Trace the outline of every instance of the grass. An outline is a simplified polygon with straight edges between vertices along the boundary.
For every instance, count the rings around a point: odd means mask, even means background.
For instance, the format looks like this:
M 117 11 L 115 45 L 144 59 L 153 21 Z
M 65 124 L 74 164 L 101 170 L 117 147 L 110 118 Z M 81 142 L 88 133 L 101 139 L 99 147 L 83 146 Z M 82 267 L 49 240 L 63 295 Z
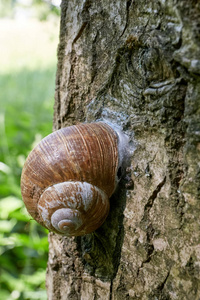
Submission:
M 19 22 L 8 20 L 0 20 L 0 45 L 0 116 L 0 296 L 0 300 L 25 299 L 47 299 L 45 288 L 45 273 L 48 251 L 47 231 L 33 221 L 26 211 L 21 197 L 20 186 L 20 175 L 26 157 L 34 145 L 43 137 L 52 131 L 53 110 L 56 66 L 56 50 L 58 42 L 58 22 L 43 22 L 33 21 Z

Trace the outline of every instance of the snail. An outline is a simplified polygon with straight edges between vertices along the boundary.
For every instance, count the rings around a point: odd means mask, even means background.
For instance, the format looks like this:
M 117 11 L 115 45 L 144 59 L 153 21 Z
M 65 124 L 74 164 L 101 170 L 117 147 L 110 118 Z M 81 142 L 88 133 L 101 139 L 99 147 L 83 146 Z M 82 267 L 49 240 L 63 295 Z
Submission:
M 69 236 L 81 236 L 92 232 L 102 225 L 106 218 L 109 212 L 109 199 L 115 190 L 121 174 L 127 146 L 127 136 L 103 122 L 80 124 L 60 129 L 46 136 L 29 154 L 22 170 L 21 183 L 21 191 L 23 200 L 30 215 L 40 224 L 50 230 L 59 234 Z

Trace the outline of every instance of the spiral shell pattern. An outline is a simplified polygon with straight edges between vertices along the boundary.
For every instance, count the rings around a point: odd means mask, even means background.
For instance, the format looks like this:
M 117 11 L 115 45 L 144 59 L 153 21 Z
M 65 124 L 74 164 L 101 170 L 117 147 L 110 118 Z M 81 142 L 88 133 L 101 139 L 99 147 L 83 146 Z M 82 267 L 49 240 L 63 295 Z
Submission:
M 109 211 L 109 203 L 107 195 L 97 187 L 85 182 L 62 182 L 46 189 L 40 198 L 38 205 L 38 209 L 46 227 L 50 230 L 60 232 L 66 235 L 75 235 L 78 231 L 78 235 L 83 235 L 92 232 L 96 224 L 102 224 L 107 216 Z
M 115 189 L 117 182 L 118 156 L 118 138 L 116 132 L 108 125 L 102 122 L 97 123 L 81 124 L 64 128 L 54 132 L 43 139 L 33 150 L 29 155 L 26 161 L 22 172 L 21 183 L 21 190 L 23 199 L 27 209 L 30 214 L 36 221 L 50 230 L 65 235 L 81 235 L 92 232 L 102 224 L 107 216 L 109 211 L 109 199 Z

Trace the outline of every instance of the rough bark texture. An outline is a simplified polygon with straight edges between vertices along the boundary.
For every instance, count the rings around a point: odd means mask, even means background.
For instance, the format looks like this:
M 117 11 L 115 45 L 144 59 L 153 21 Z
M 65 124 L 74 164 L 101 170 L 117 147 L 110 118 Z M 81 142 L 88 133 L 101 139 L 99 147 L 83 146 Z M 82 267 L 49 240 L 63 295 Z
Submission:
M 86 121 L 90 122 L 100 119 L 117 123 L 129 135 L 132 152 L 130 168 L 111 199 L 111 211 L 104 225 L 94 233 L 84 237 L 72 238 L 63 238 L 55 234 L 49 234 L 50 249 L 47 276 L 48 299 L 109 299 L 159 299 L 200 300 L 200 294 L 200 184 L 200 75 L 200 2 L 196 0 L 156 0 L 152 1 L 142 0 L 101 0 L 97 1 L 85 0 L 68 0 L 62 2 L 60 41 L 58 49 L 58 69 L 57 73 L 54 129 Z

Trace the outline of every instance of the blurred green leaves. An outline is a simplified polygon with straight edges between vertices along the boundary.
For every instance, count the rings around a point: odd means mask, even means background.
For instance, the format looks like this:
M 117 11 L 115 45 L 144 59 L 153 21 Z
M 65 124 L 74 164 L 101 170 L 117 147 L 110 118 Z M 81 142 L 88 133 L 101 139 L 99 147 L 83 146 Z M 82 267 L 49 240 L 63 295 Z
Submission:
M 30 14 L 42 21 L 46 20 L 53 16 L 57 16 L 61 13 L 59 8 L 60 4 L 61 1 L 57 0 L 1 0 L 0 3 L 0 17 L 15 17 L 18 12 L 18 10 L 27 10 L 29 14 Z
M 45 288 L 45 277 L 48 253 L 48 249 L 47 230 L 38 225 L 28 214 L 21 198 L 20 183 L 21 170 L 25 160 L 34 145 L 41 139 L 52 131 L 53 110 L 56 66 L 56 49 L 58 41 L 58 29 L 44 23 L 41 26 L 34 22 L 24 27 L 6 21 L 5 25 L 5 29 L 9 27 L 7 41 L 9 42 L 6 49 L 3 43 L 1 49 L 5 55 L 0 55 L 0 63 L 1 67 L 0 74 L 0 184 L 0 300 L 25 299 L 47 299 Z M 39 48 L 35 52 L 35 38 L 31 35 L 30 28 L 33 28 L 34 35 L 40 43 Z M 0 33 L 0 41 L 4 40 L 2 31 Z M 15 41 L 15 51 L 13 51 L 12 42 Z M 44 59 L 46 52 L 46 61 Z

